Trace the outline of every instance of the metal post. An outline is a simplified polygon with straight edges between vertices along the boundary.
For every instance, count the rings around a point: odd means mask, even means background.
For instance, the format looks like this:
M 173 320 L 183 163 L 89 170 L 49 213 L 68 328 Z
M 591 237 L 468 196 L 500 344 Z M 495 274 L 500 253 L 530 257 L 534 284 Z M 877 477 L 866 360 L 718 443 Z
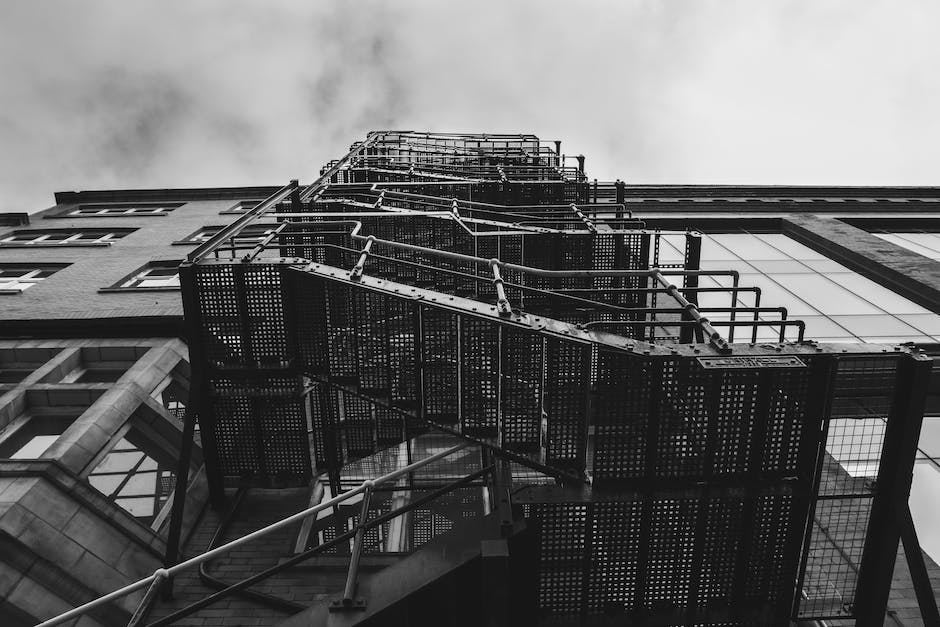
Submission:
M 290 182 L 290 186 L 292 189 L 290 196 L 291 206 L 291 212 L 300 212 L 303 210 L 301 198 L 301 191 L 299 187 L 299 181 L 293 178 Z
M 685 263 L 685 270 L 700 270 L 701 237 L 691 233 L 687 233 L 687 256 Z M 695 289 L 699 287 L 699 275 L 685 275 L 683 279 L 685 288 L 693 288 L 689 290 L 683 290 L 683 294 L 691 305 L 699 306 L 698 295 Z M 702 328 L 698 325 L 683 325 L 680 329 L 680 342 L 691 343 L 693 339 L 693 334 L 696 342 L 700 343 L 704 342 L 704 334 Z M 694 322 L 693 318 L 684 311 L 681 320 Z M 733 337 L 733 325 L 729 330 L 729 343 Z
M 615 183 L 616 195 L 616 203 L 618 206 L 616 217 L 619 220 L 623 218 L 623 208 L 625 204 L 625 183 L 618 178 Z
M 365 605 L 362 601 L 356 602 L 355 598 L 360 561 L 365 530 L 365 524 L 369 513 L 370 503 L 374 485 L 372 481 L 364 482 L 365 487 L 360 514 L 344 590 L 344 594 L 341 603 L 343 608 L 351 608 L 364 609 Z
M 177 466 L 176 484 L 173 495 L 170 524 L 168 532 L 164 562 L 165 568 L 169 568 L 178 563 L 179 557 L 181 532 L 184 509 L 195 429 L 196 413 L 191 407 L 188 407 L 184 416 L 184 425 L 181 450 Z M 167 577 L 164 589 L 164 599 L 171 599 L 173 591 L 173 581 L 172 577 Z
M 894 395 L 885 430 L 882 455 L 871 508 L 870 520 L 862 558 L 855 598 L 855 612 L 858 627 L 881 627 L 884 621 L 900 536 L 902 518 L 907 509 L 914 459 L 921 426 L 932 361 L 925 355 L 903 355 L 898 355 Z
M 923 621 L 925 625 L 940 625 L 940 615 L 916 532 L 909 506 L 902 512 L 901 536 L 906 559 Z

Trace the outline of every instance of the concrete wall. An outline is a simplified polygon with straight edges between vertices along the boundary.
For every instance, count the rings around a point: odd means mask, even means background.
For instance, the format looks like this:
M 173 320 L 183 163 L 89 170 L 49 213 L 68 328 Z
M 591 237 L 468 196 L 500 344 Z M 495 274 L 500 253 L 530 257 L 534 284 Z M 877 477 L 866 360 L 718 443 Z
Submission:
M 34 370 L 18 383 L 0 384 L 0 443 L 11 434 L 12 428 L 45 415 L 62 414 L 75 417 L 70 425 L 38 459 L 0 459 L 0 596 L 0 624 L 17 624 L 51 617 L 152 573 L 164 560 L 167 516 L 148 527 L 90 485 L 86 478 L 121 437 L 129 423 L 143 429 L 175 457 L 181 443 L 181 424 L 159 401 L 160 393 L 169 379 L 188 387 L 185 344 L 176 339 L 103 340 L 64 340 L 0 341 L 0 368 L 28 364 Z M 79 624 L 98 625 L 125 624 L 142 596 L 140 592 L 88 616 Z M 121 365 L 125 370 L 115 383 L 61 383 L 69 373 L 92 364 Z M 191 530 L 208 496 L 203 472 L 197 472 L 188 493 L 184 536 Z M 201 454 L 197 449 L 195 461 L 201 464 Z

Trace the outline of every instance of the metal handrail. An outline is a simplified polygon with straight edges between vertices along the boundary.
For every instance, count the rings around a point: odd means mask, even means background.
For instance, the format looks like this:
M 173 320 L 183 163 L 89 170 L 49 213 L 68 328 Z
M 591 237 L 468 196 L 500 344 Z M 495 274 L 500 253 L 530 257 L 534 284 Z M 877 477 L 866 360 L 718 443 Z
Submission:
M 151 575 L 43 622 L 35 627 L 52 627 L 78 617 L 98 607 L 148 586 L 155 589 L 166 579 L 190 568 L 212 559 L 232 549 L 283 528 L 326 509 L 333 507 L 360 494 L 369 493 L 375 485 L 387 483 L 436 461 L 449 456 L 465 448 L 469 444 L 464 442 L 375 479 L 365 481 L 357 487 L 228 543 L 212 550 L 208 551 L 168 568 L 159 568 Z M 351 560 L 350 571 L 355 566 Z M 358 563 L 354 568 L 358 571 Z M 145 599 L 152 596 L 148 594 Z

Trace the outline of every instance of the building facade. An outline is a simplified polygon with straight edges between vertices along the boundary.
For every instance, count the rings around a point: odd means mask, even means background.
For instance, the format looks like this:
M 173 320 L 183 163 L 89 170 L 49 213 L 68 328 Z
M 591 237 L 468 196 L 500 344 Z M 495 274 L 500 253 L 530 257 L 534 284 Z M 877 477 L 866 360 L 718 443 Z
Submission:
M 381 522 L 359 532 L 359 499 L 309 516 L 176 579 L 174 599 L 148 599 L 145 624 L 403 623 L 496 621 L 588 625 L 627 619 L 649 624 L 784 624 L 790 620 L 922 625 L 924 577 L 889 540 L 904 534 L 889 485 L 911 492 L 910 509 L 934 597 L 940 590 L 940 517 L 930 497 L 940 491 L 940 382 L 919 365 L 940 353 L 940 194 L 935 188 L 649 186 L 591 181 L 582 157 L 565 159 L 558 145 L 534 137 L 374 133 L 305 187 L 60 193 L 55 207 L 35 215 L 6 215 L 0 225 L 0 374 L 0 507 L 4 543 L 3 614 L 13 624 L 34 624 L 168 565 L 446 451 L 463 447 L 386 490 L 370 493 L 365 510 Z M 689 404 L 672 423 L 657 403 L 658 436 L 622 431 L 647 401 L 615 390 L 650 389 L 654 381 L 674 399 L 702 398 L 701 424 L 722 417 L 699 445 Z M 710 465 L 727 453 L 721 441 L 761 464 L 773 445 L 805 461 L 774 474 L 740 462 L 727 477 Z M 125 624 L 144 595 L 141 591 L 83 617 L 87 624 Z M 329 611 L 342 594 L 351 553 L 362 565 L 352 612 Z M 267 569 L 250 594 L 234 590 L 183 617 L 182 608 Z M 635 481 L 628 465 L 639 459 L 634 440 L 664 463 Z M 815 457 L 796 433 L 824 415 L 825 432 Z M 636 366 L 611 351 L 622 350 L 680 364 L 668 371 Z M 756 535 L 733 529 L 736 508 L 749 513 Z M 761 503 L 771 503 L 792 526 L 773 528 Z M 748 426 L 778 415 L 781 432 Z M 721 372 L 701 375 L 683 368 L 694 361 Z M 489 572 L 512 597 L 479 583 Z M 766 393 L 785 409 L 762 415 Z M 864 615 L 881 597 L 887 618 Z M 834 386 L 812 388 L 826 367 Z M 185 505 L 172 512 L 174 490 L 187 493 Z M 758 375 L 733 374 L 743 358 Z M 809 371 L 787 370 L 778 353 Z M 721 553 L 742 556 L 722 567 Z M 486 526 L 502 514 L 502 531 Z M 769 568 L 747 566 L 760 555 Z

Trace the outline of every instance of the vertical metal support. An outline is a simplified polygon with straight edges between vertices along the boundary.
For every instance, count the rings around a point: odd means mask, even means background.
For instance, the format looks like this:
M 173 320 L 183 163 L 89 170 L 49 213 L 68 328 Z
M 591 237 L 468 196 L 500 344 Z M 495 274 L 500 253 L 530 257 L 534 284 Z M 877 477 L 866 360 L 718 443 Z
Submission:
M 169 568 L 179 563 L 180 541 L 183 517 L 195 429 L 196 413 L 191 406 L 186 409 L 184 417 L 184 425 L 181 450 L 177 465 L 176 483 L 173 495 L 170 524 L 168 531 L 164 561 L 164 567 Z M 168 599 L 172 598 L 173 578 L 168 576 L 164 589 L 164 598 Z M 155 580 L 154 585 L 160 580 Z
M 299 182 L 297 179 L 293 179 L 289 182 L 292 189 L 290 196 L 291 206 L 291 212 L 298 213 L 302 212 L 301 191 L 299 187 Z
M 909 506 L 901 513 L 902 521 L 901 535 L 904 551 L 924 625 L 940 626 L 940 612 L 938 608 L 916 532 Z
M 511 537 L 514 523 L 512 510 L 511 497 L 512 476 L 511 467 L 508 461 L 498 458 L 494 453 L 491 458 L 493 463 L 493 506 L 499 517 L 501 538 Z
M 618 178 L 615 183 L 616 195 L 616 202 L 618 206 L 616 217 L 619 220 L 623 218 L 624 214 L 623 210 L 625 203 L 625 183 Z
M 903 518 L 907 509 L 914 460 L 921 427 L 932 362 L 926 355 L 903 355 L 898 355 L 895 391 L 885 430 L 881 460 L 872 503 L 870 519 L 855 597 L 855 611 L 858 627 L 881 627 L 884 622 Z
M 510 575 L 510 558 L 508 542 L 506 537 L 494 540 L 481 540 L 482 572 L 481 588 L 483 593 L 481 599 L 485 607 L 484 613 L 486 627 L 507 627 L 511 626 L 510 611 L 509 588 L 511 584 Z
M 561 146 L 561 140 L 554 140 L 555 148 L 555 163 L 556 167 L 562 167 Z
M 578 170 L 579 174 L 583 176 L 585 172 L 585 155 L 579 155 L 576 157 L 578 164 Z
M 511 623 L 509 619 L 511 604 L 509 599 L 510 577 L 510 558 L 508 540 L 512 537 L 514 525 L 510 493 L 512 477 L 510 462 L 498 458 L 493 451 L 488 451 L 484 448 L 483 466 L 492 463 L 492 508 L 499 520 L 500 538 L 481 541 L 482 567 L 482 584 L 483 600 L 486 604 L 485 623 L 486 627 L 508 627 Z
M 373 489 L 372 481 L 368 481 L 365 485 L 360 513 L 352 552 L 343 595 L 341 602 L 343 608 L 351 608 L 355 606 L 359 609 L 364 609 L 365 605 L 361 601 L 357 603 L 355 599 L 362 548 L 364 540 L 365 526 L 369 511 Z
M 415 368 L 414 377 L 415 375 L 416 414 L 419 424 L 423 427 L 426 420 L 425 373 L 424 320 L 423 307 L 415 302 L 413 306 L 414 334 L 415 339 L 414 346 L 415 356 L 414 360 Z M 406 424 L 406 441 L 413 437 L 411 430 L 407 428 L 407 418 L 405 418 Z
M 704 343 L 704 334 L 700 325 L 690 323 L 694 321 L 687 311 L 683 311 L 681 320 L 686 323 L 680 326 L 680 343 L 690 343 L 694 340 L 699 343 Z M 701 246 L 701 237 L 687 232 L 686 247 L 687 253 L 685 263 L 685 270 L 700 270 Z M 683 294 L 687 301 L 698 307 L 698 292 L 694 289 L 699 287 L 699 275 L 685 275 L 683 279 L 685 288 L 692 288 L 692 290 L 683 290 Z M 733 327 L 729 327 L 729 343 L 733 338 Z
M 811 404 L 805 414 L 805 421 L 803 427 L 803 442 L 799 453 L 800 457 L 799 467 L 810 469 L 813 473 L 811 481 L 806 519 L 804 525 L 802 544 L 802 552 L 797 572 L 797 580 L 791 613 L 794 618 L 798 615 L 814 528 L 815 512 L 822 479 L 828 433 L 832 399 L 832 387 L 836 361 L 829 357 L 820 355 L 814 358 L 811 363 L 810 387 L 808 398 Z

